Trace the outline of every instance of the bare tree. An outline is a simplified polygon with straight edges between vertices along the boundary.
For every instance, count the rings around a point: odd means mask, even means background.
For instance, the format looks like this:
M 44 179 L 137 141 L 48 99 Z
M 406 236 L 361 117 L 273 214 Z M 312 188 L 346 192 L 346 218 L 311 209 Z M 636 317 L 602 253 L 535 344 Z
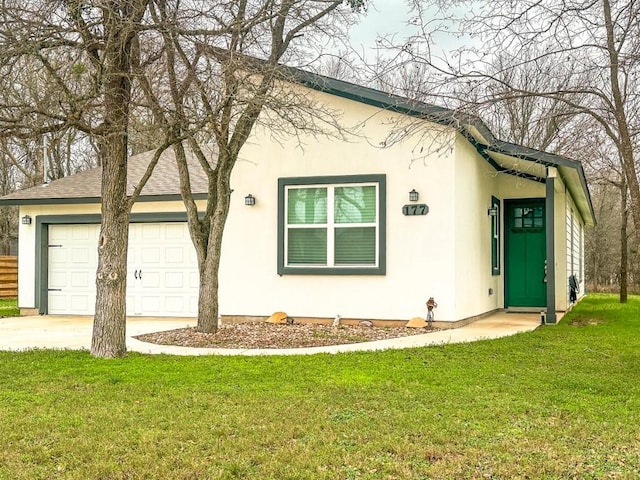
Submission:
M 146 29 L 147 0 L 109 0 L 97 3 L 72 0 L 9 0 L 0 7 L 0 70 L 5 85 L 0 94 L 0 125 L 3 138 L 32 138 L 53 132 L 72 130 L 83 132 L 95 139 L 102 168 L 102 221 L 99 244 L 99 259 L 96 277 L 97 293 L 91 354 L 102 357 L 117 357 L 125 354 L 125 312 L 126 268 L 129 212 L 142 186 L 138 187 L 131 198 L 126 195 L 128 135 L 132 94 L 132 60 L 139 45 L 136 41 L 140 31 Z
M 310 131 L 318 135 L 340 134 L 341 130 L 335 113 L 309 98 L 293 86 L 292 70 L 280 65 L 283 61 L 304 58 L 304 44 L 311 35 L 343 34 L 340 27 L 349 21 L 349 14 L 363 6 L 362 1 L 324 0 L 298 0 L 240 1 L 217 4 L 198 17 L 199 24 L 192 24 L 196 12 L 159 0 L 152 3 L 151 16 L 158 25 L 171 25 L 156 40 L 163 54 L 157 61 L 141 57 L 136 68 L 145 100 L 153 112 L 153 122 L 173 147 L 180 174 L 180 187 L 186 210 L 190 234 L 197 254 L 199 270 L 198 331 L 216 332 L 218 316 L 218 275 L 224 227 L 230 209 L 231 175 L 241 150 L 256 124 L 266 124 L 274 138 Z M 191 191 L 189 157 L 194 157 L 208 179 L 208 198 L 204 211 L 200 211 Z M 147 73 L 149 67 L 161 72 L 165 90 L 154 88 Z
M 640 224 L 640 189 L 635 159 L 636 151 L 633 126 L 638 124 L 639 103 L 637 78 L 640 71 L 640 25 L 637 20 L 640 13 L 640 3 L 636 0 L 621 2 L 606 0 L 535 0 L 513 1 L 499 0 L 488 4 L 488 12 L 473 19 L 467 25 L 489 40 L 483 48 L 485 52 L 501 50 L 505 56 L 505 66 L 496 72 L 490 68 L 490 61 L 475 58 L 472 69 L 458 69 L 454 74 L 474 80 L 477 86 L 491 92 L 482 99 L 487 102 L 503 102 L 518 98 L 536 97 L 564 103 L 574 115 L 587 116 L 595 121 L 600 131 L 609 138 L 619 158 L 629 191 L 630 209 L 635 224 Z M 528 87 L 517 85 L 501 74 L 508 69 L 517 71 L 534 68 L 541 83 Z

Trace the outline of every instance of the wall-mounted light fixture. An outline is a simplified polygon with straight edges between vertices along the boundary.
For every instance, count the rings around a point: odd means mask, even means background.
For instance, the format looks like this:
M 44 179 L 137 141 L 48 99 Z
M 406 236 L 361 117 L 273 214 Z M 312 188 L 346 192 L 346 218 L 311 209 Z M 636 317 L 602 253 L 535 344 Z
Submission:
M 255 197 L 251 194 L 247 194 L 249 195 L 245 196 L 245 205 L 250 206 L 254 206 L 256 202 L 256 201 Z
M 30 225 L 32 222 L 32 218 L 28 215 L 26 215 L 21 218 L 21 223 L 25 225 Z
M 495 207 L 493 207 L 488 209 L 487 214 L 490 216 L 497 216 L 498 212 L 498 209 Z
M 409 200 L 413 202 L 418 201 L 419 197 L 419 193 L 414 189 L 412 189 L 409 193 Z

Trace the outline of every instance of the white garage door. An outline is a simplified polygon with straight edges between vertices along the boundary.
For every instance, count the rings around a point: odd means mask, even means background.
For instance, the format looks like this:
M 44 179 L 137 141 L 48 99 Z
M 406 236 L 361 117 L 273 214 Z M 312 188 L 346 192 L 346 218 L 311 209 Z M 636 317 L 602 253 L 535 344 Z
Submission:
M 48 299 L 48 312 L 54 314 L 92 314 L 95 306 L 95 275 L 98 262 L 97 255 L 97 247 L 99 232 L 99 225 L 49 225 L 48 286 L 49 290 Z
M 186 223 L 163 223 L 161 224 L 134 224 L 130 225 L 127 283 L 127 314 L 149 316 L 197 316 L 198 274 L 196 254 L 190 238 Z
M 134 224 L 130 225 L 127 282 L 127 314 L 143 316 L 197 316 L 198 274 L 196 257 L 189 235 L 186 223 L 160 223 L 156 224 Z M 97 266 L 97 245 L 100 225 L 50 225 L 49 230 L 49 281 L 48 312 L 52 314 L 93 314 L 95 305 L 95 274 Z

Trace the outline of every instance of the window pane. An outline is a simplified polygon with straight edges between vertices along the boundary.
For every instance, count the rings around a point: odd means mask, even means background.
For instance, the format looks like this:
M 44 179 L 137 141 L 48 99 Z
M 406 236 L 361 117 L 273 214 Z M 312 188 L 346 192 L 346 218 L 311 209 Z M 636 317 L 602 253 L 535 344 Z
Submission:
M 288 224 L 323 224 L 327 223 L 327 188 L 296 188 L 288 190 L 288 207 L 287 218 Z
M 335 219 L 335 223 L 374 223 L 376 220 L 376 186 L 345 186 L 335 188 L 335 205 L 334 209 Z
M 375 265 L 376 259 L 376 227 L 348 227 L 346 228 L 336 228 L 335 233 L 335 265 L 351 264 L 362 265 Z
M 293 228 L 288 230 L 288 249 L 287 260 L 288 264 L 302 264 L 327 265 L 327 228 Z

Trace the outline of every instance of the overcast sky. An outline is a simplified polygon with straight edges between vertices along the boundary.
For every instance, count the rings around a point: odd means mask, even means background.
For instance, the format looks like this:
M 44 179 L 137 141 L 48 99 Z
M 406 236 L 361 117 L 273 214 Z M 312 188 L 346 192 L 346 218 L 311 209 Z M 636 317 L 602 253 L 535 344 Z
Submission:
M 411 13 L 403 0 L 377 0 L 374 5 L 370 6 L 366 14 L 358 24 L 352 27 L 350 36 L 353 48 L 359 51 L 364 48 L 365 52 L 375 48 L 375 40 L 380 35 L 396 35 L 397 39 L 400 40 L 415 32 L 415 28 L 407 24 L 411 17 Z
M 409 24 L 411 20 L 416 18 L 416 13 L 412 13 L 405 0 L 375 0 L 359 23 L 352 27 L 350 37 L 353 48 L 360 52 L 364 51 L 365 55 L 370 56 L 376 48 L 376 37 L 386 35 L 395 37 L 395 41 L 399 43 L 408 37 L 419 32 L 418 26 Z M 442 50 L 449 51 L 460 46 L 464 43 L 470 42 L 469 38 L 457 39 L 452 35 L 442 33 L 436 36 L 437 44 L 432 46 L 434 53 Z M 472 7 L 467 2 L 463 7 L 453 8 L 448 12 L 452 15 L 461 16 L 469 12 Z M 434 15 L 438 15 L 434 7 Z M 477 4 L 481 2 L 472 2 Z

